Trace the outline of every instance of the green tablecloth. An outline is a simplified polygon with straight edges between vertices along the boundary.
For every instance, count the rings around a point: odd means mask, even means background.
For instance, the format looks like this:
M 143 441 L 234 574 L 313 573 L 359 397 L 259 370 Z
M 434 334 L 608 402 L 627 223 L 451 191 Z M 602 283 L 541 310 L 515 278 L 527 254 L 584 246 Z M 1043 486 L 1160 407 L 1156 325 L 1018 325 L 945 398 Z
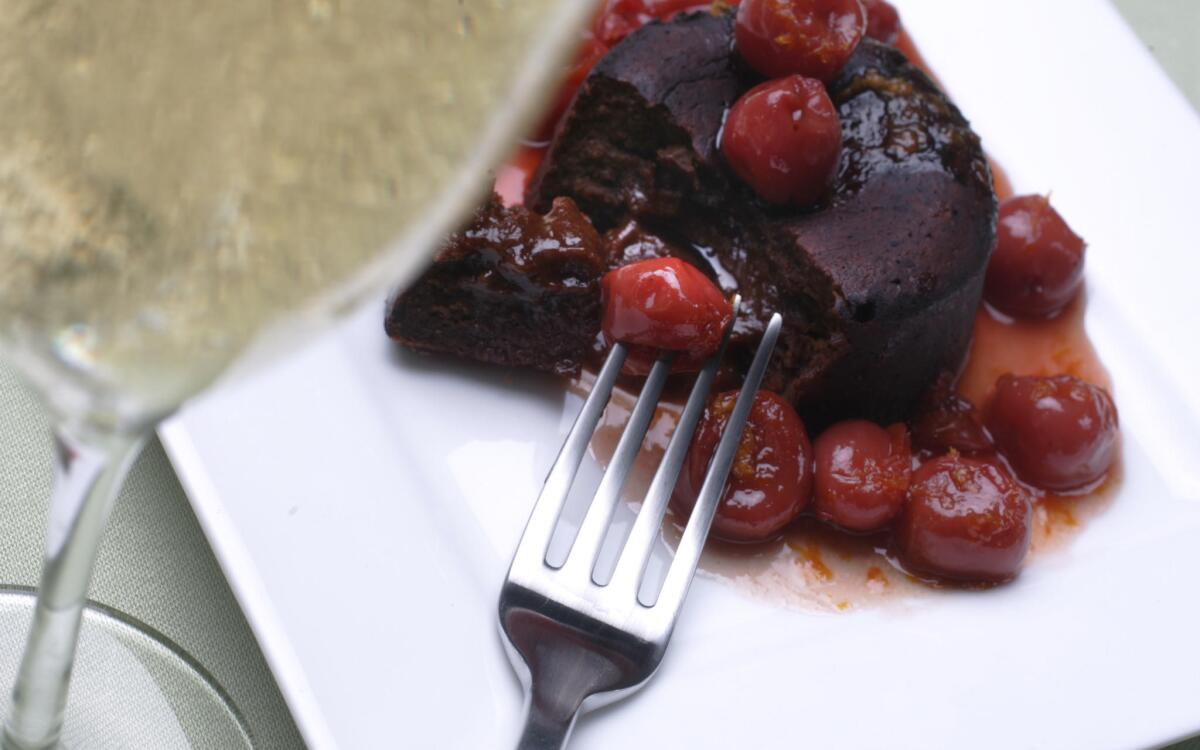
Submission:
M 1125 18 L 1131 24 L 1166 71 L 1196 108 L 1200 108 L 1200 3 L 1195 0 L 1113 0 Z
M 159 443 L 153 440 L 135 465 L 119 502 L 105 540 L 91 597 L 149 624 L 188 650 L 227 691 L 246 719 L 259 749 L 298 750 L 304 746 L 261 654 L 206 541 Z M 51 471 L 51 448 L 45 420 L 36 403 L 4 367 L 0 369 L 0 584 L 34 585 L 43 549 L 43 525 Z M 1200 0 L 1116 0 L 1118 6 L 1195 106 L 1200 107 Z M 1200 739 L 1177 745 L 1174 750 L 1200 750 Z
M 117 504 L 102 547 L 90 597 L 146 623 L 188 651 L 224 689 L 246 719 L 257 747 L 272 750 L 302 750 L 303 744 L 251 632 L 223 576 L 160 444 L 154 439 L 137 460 Z M 52 472 L 52 445 L 47 421 L 37 403 L 5 366 L 0 369 L 0 585 L 36 586 L 45 542 L 44 529 Z M 7 702 L 9 685 L 0 686 L 0 701 Z M 23 637 L 5 632 L 4 637 Z

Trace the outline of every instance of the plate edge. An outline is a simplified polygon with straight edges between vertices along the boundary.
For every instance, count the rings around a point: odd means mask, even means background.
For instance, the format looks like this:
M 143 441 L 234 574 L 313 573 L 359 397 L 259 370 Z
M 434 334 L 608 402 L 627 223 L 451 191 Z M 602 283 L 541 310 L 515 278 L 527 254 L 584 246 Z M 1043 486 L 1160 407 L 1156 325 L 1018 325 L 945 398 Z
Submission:
M 268 667 L 309 750 L 338 750 L 338 745 L 315 698 L 307 677 L 245 543 L 221 504 L 219 495 L 205 468 L 182 417 L 176 416 L 158 426 L 157 434 L 197 517 L 202 530 L 266 660 Z

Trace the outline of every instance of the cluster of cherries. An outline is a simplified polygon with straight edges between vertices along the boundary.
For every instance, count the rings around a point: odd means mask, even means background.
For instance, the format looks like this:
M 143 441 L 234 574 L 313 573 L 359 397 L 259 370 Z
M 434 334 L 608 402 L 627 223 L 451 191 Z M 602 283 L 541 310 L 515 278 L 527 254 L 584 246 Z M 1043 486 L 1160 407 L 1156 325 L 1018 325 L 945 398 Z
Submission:
M 869 30 L 887 38 L 896 36 L 899 21 L 893 8 L 884 2 L 863 3 L 858 0 L 742 0 L 736 17 L 735 38 L 738 54 L 757 72 L 771 79 L 744 93 L 728 111 L 719 146 L 727 165 L 766 202 L 782 205 L 807 205 L 815 202 L 825 193 L 836 172 L 841 152 L 841 123 L 825 86 L 835 79 Z
M 738 51 L 747 64 L 758 73 L 771 79 L 747 91 L 729 110 L 721 136 L 720 149 L 729 167 L 767 203 L 805 205 L 815 203 L 828 187 L 836 171 L 841 151 L 841 126 L 837 112 L 825 86 L 835 79 L 865 35 L 892 44 L 898 37 L 900 25 L 897 10 L 884 0 L 729 0 L 723 3 L 692 0 L 608 0 L 595 18 L 565 82 L 541 128 L 538 138 L 547 139 L 593 65 L 621 40 L 651 20 L 667 20 L 682 12 L 737 6 L 735 37 Z
M 948 376 L 935 383 L 911 423 L 882 426 L 861 419 L 835 423 L 812 440 L 792 406 L 777 393 L 758 392 L 711 533 L 735 543 L 769 540 L 805 512 L 838 529 L 857 535 L 890 531 L 898 560 L 913 574 L 934 580 L 994 584 L 1015 577 L 1029 548 L 1033 522 L 1033 502 L 1042 492 L 1081 493 L 1103 481 L 1117 455 L 1118 417 L 1112 398 L 1101 388 L 1068 375 L 1045 377 L 1002 375 L 982 415 L 955 391 Z M 715 352 L 734 311 L 706 275 L 680 259 L 668 258 L 634 263 L 612 271 L 604 279 L 604 337 L 630 345 L 626 372 L 645 375 L 658 350 L 677 351 L 675 370 L 694 370 Z M 1031 319 L 1057 315 L 1079 291 L 1084 245 L 1043 197 L 1020 197 L 1006 202 L 1001 209 L 998 244 L 986 276 L 986 301 L 1008 315 Z M 693 442 L 674 497 L 681 511 L 691 508 L 738 393 L 729 391 L 711 399 Z
M 1103 481 L 1117 455 L 1118 417 L 1111 396 L 1101 388 L 1068 375 L 1045 377 L 1004 375 L 997 381 L 983 412 L 955 393 L 952 380 L 945 376 L 932 387 L 910 423 L 881 426 L 861 419 L 835 423 L 812 440 L 788 401 L 768 391 L 758 392 L 711 533 L 734 543 L 769 540 L 804 513 L 852 535 L 890 532 L 896 558 L 913 574 L 942 582 L 999 583 L 1017 575 L 1031 542 L 1034 500 L 1043 493 L 1084 493 Z M 740 0 L 735 39 L 742 58 L 771 81 L 749 90 L 729 111 L 720 147 L 729 166 L 768 203 L 806 205 L 820 198 L 834 175 L 841 148 L 840 122 L 826 89 L 865 35 L 893 44 L 900 32 L 896 9 L 880 0 Z M 661 350 L 677 352 L 674 371 L 697 370 L 716 350 L 733 314 L 729 302 L 703 273 L 680 259 L 666 258 L 631 264 L 610 272 L 603 280 L 605 339 L 629 344 L 626 373 L 645 375 Z M 1011 198 L 1000 207 L 997 242 L 985 278 L 985 300 L 993 310 L 1019 320 L 1056 317 L 1076 297 L 1082 283 L 1084 244 L 1044 197 Z M 652 19 L 710 6 L 689 0 L 610 0 L 594 23 L 565 102 L 596 60 L 627 34 Z M 674 495 L 680 510 L 690 510 L 738 394 L 727 391 L 709 401 Z

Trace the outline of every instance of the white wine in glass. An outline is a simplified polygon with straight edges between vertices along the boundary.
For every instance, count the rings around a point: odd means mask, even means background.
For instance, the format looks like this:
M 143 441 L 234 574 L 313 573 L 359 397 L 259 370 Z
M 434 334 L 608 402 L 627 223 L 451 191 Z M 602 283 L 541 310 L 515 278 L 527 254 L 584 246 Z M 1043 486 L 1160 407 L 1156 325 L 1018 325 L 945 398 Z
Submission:
M 555 82 L 592 3 L 586 0 L 0 0 L 0 352 L 45 401 L 56 425 L 58 468 L 43 577 L 5 725 L 4 748 L 46 748 L 71 739 L 87 747 L 133 747 L 145 736 L 161 747 L 178 710 L 172 690 L 204 679 L 180 657 L 173 675 L 149 681 L 164 696 L 124 696 L 128 715 L 114 717 L 88 694 L 74 694 L 63 735 L 64 706 L 87 587 L 108 510 L 136 449 L 155 424 L 237 362 L 263 359 L 313 327 L 413 274 L 432 247 L 482 196 L 488 170 L 503 158 Z M 29 618 L 29 608 L 8 604 L 0 616 Z M 144 634 L 141 649 L 162 655 L 163 646 Z M 236 744 L 250 744 L 240 726 Z

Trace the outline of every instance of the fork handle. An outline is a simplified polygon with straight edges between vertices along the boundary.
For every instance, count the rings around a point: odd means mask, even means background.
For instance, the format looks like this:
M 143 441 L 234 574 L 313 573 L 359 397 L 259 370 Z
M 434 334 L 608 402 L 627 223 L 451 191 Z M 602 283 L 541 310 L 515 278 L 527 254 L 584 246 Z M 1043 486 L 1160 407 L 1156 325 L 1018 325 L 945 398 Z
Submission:
M 563 696 L 547 696 L 534 689 L 529 692 L 527 699 L 527 709 L 523 731 L 517 745 L 517 750 L 562 750 L 566 745 L 580 711 L 579 702 L 563 701 Z

